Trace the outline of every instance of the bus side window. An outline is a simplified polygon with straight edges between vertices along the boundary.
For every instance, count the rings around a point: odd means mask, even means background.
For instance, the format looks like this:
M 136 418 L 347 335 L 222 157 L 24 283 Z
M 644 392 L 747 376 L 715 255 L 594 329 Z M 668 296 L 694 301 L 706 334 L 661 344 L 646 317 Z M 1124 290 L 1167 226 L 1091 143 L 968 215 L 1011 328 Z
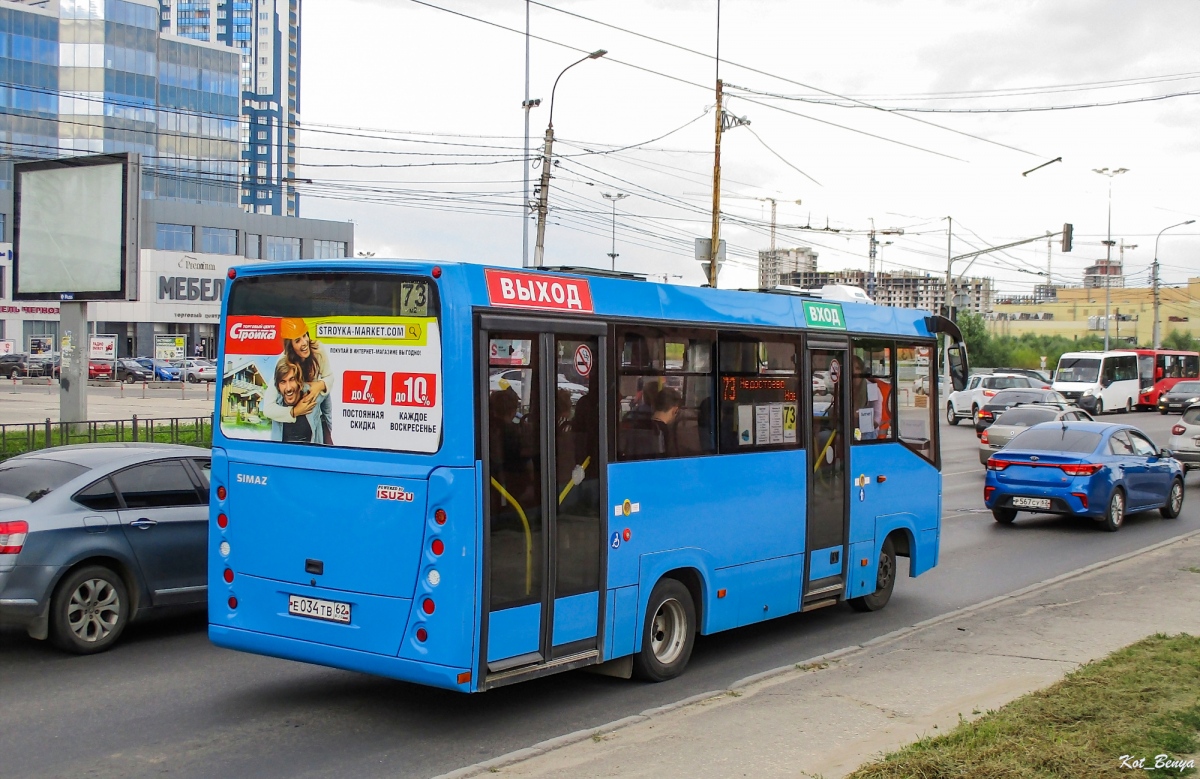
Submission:
M 851 358 L 852 378 L 851 389 L 850 422 L 853 443 L 893 440 L 895 436 L 892 361 L 893 348 L 890 342 L 855 339 L 852 343 L 853 354 Z M 926 370 L 924 382 L 913 381 L 913 391 L 925 394 L 928 388 L 928 368 L 930 349 L 926 348 L 917 352 L 914 368 L 918 365 Z
M 617 458 L 623 461 L 694 456 L 713 453 L 716 449 L 714 418 L 715 378 L 712 365 L 713 335 L 712 331 L 686 331 L 641 327 L 618 331 L 619 374 L 617 378 Z
M 764 448 L 797 448 L 801 445 L 798 433 L 799 409 L 798 393 L 799 385 L 797 347 L 795 343 L 780 341 L 763 341 L 752 335 L 722 331 L 719 338 L 719 369 L 720 403 L 719 426 L 720 452 L 725 453 L 752 451 Z
M 1182 373 L 1184 378 L 1200 378 L 1200 357 L 1194 356 L 1186 356 L 1179 358 L 1183 363 L 1183 369 Z
M 898 343 L 895 350 L 895 368 L 896 382 L 893 390 L 896 412 L 896 433 L 900 441 L 917 453 L 929 460 L 934 462 L 937 449 L 934 437 L 937 430 L 935 404 L 931 403 L 928 390 L 917 391 L 932 384 L 932 359 L 920 359 L 922 354 L 936 353 L 933 345 L 919 345 Z

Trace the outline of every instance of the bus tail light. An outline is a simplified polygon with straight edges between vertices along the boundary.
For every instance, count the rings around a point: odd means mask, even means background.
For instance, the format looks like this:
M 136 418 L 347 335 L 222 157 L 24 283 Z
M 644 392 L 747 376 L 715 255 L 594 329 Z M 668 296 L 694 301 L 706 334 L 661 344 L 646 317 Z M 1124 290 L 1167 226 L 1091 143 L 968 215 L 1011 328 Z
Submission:
M 1086 493 L 1073 492 L 1071 496 L 1077 497 L 1081 502 L 1083 509 L 1088 509 L 1088 497 Z
M 415 635 L 418 641 L 424 643 L 428 638 L 428 631 L 424 628 L 418 628 Z
M 986 466 L 988 470 L 997 471 L 1002 471 L 1014 463 L 1009 461 L 998 459 L 992 456 L 987 462 Z
M 431 550 L 433 554 L 439 556 L 443 554 L 444 550 L 444 542 L 440 539 L 434 539 L 431 544 Z
M 1186 434 L 1187 428 L 1182 424 L 1178 424 L 1173 426 L 1171 430 L 1171 434 L 1177 436 Z
M 427 598 L 422 601 L 422 609 L 426 615 L 431 615 L 435 612 L 435 605 L 432 599 Z
M 231 584 L 234 578 L 234 572 L 229 567 L 224 570 L 223 576 L 224 580 L 227 584 Z
M 1076 464 L 1062 464 L 1059 466 L 1062 471 L 1068 475 L 1075 476 L 1089 476 L 1094 474 L 1105 466 L 1093 463 L 1078 463 Z
M 216 519 L 218 525 L 222 530 L 228 526 L 228 518 L 226 514 L 220 513 Z
M 217 498 L 222 501 L 226 499 L 227 495 L 227 489 L 223 486 L 218 486 L 216 492 Z
M 435 516 L 434 514 L 435 521 L 438 525 L 442 525 L 446 524 L 447 519 L 447 515 L 444 509 L 439 508 L 435 512 Z
M 234 596 L 230 596 L 228 599 L 228 606 L 230 610 L 236 610 L 238 606 L 238 599 Z
M 22 549 L 28 533 L 28 522 L 16 521 L 0 522 L 0 554 L 19 554 Z

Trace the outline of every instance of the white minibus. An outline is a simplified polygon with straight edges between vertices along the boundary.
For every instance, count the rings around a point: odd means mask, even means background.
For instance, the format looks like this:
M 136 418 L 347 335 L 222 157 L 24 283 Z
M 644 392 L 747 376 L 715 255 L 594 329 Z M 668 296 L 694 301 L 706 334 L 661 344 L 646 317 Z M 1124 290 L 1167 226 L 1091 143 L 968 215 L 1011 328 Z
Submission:
M 1138 402 L 1139 384 L 1137 355 L 1131 352 L 1113 351 L 1081 351 L 1064 353 L 1060 357 L 1054 378 L 1052 388 L 1090 413 L 1097 414 L 1115 410 L 1131 411 Z

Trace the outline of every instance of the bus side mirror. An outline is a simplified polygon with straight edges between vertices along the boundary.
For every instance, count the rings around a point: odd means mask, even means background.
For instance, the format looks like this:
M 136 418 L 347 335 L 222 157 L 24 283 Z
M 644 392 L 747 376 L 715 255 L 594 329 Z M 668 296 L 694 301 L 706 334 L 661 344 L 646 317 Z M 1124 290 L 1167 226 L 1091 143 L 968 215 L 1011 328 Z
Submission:
M 947 352 L 951 382 L 955 391 L 962 391 L 967 385 L 967 354 L 965 344 L 960 342 L 947 346 Z

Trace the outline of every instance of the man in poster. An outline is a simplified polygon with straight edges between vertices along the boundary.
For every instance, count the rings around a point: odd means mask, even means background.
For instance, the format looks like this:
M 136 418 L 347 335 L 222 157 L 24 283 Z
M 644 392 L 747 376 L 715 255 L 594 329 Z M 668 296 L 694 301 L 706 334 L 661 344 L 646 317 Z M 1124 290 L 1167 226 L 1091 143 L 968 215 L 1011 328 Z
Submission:
M 302 380 L 299 367 L 282 356 L 276 364 L 272 383 L 276 390 L 275 397 L 269 401 L 281 410 L 282 414 L 272 415 L 290 420 L 286 422 L 271 420 L 271 441 L 324 444 L 324 420 L 319 408 L 320 396 L 308 393 L 309 388 Z

